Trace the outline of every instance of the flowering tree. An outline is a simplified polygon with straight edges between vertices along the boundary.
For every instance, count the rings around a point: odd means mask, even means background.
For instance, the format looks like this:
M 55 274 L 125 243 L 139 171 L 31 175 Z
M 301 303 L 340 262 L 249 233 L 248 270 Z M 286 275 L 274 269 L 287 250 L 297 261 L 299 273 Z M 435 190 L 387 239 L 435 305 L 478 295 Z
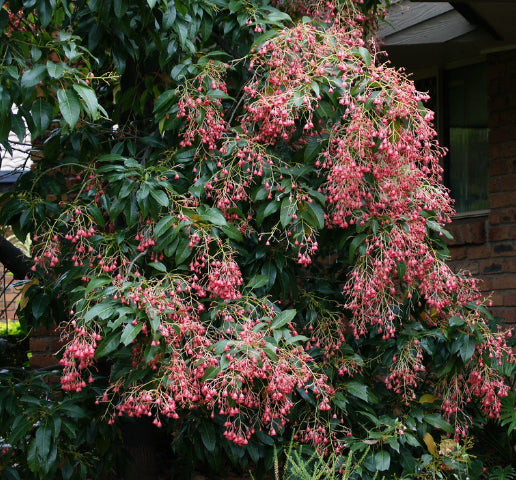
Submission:
M 27 326 L 58 324 L 63 338 L 61 386 L 70 393 L 96 388 L 110 424 L 120 416 L 151 417 L 155 425 L 170 427 L 183 447 L 200 435 L 197 457 L 216 463 L 223 450 L 236 462 L 261 462 L 270 457 L 270 446 L 287 441 L 310 445 L 322 453 L 365 457 L 356 474 L 367 480 L 379 472 L 427 478 L 468 469 L 467 432 L 476 414 L 497 418 L 508 389 L 502 365 L 513 360 L 505 331 L 489 329 L 489 315 L 473 278 L 447 267 L 446 226 L 453 212 L 447 190 L 440 184 L 442 148 L 437 143 L 425 99 L 404 74 L 383 62 L 370 39 L 378 2 L 213 1 L 9 1 L 0 11 L 2 63 L 0 76 L 1 140 L 8 150 L 10 129 L 22 139 L 28 127 L 36 151 L 35 165 L 4 198 L 1 220 L 22 238 L 31 235 L 33 265 L 21 315 Z

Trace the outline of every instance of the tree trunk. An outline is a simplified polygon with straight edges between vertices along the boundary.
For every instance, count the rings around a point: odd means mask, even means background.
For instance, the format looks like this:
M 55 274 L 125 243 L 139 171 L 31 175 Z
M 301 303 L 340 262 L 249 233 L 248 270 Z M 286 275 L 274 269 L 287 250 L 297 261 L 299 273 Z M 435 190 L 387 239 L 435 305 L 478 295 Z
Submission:
M 26 256 L 21 250 L 12 244 L 1 235 L 0 236 L 0 261 L 4 266 L 8 270 L 13 274 L 14 279 L 19 280 L 23 280 L 30 274 L 30 270 L 33 263 L 31 258 Z

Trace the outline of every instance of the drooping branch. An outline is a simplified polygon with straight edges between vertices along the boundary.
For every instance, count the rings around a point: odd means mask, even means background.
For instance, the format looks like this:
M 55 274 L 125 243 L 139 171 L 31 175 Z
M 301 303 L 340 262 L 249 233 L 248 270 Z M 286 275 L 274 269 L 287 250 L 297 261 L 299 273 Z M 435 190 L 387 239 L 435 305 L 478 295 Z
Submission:
M 14 279 L 19 280 L 25 279 L 27 275 L 29 275 L 32 264 L 31 258 L 27 256 L 18 248 L 7 240 L 0 234 L 0 261 L 4 266 L 8 270 L 13 274 Z

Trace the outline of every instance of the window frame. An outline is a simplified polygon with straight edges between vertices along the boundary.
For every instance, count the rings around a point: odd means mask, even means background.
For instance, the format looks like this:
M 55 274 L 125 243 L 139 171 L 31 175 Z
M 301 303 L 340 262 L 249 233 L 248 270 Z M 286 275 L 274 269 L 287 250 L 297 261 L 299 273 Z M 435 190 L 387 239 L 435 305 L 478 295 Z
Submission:
M 449 110 L 445 97 L 445 86 L 446 72 L 457 69 L 482 64 L 487 64 L 487 59 L 485 55 L 477 57 L 450 63 L 440 66 L 435 66 L 415 71 L 412 78 L 416 82 L 431 78 L 435 78 L 436 83 L 435 116 L 435 120 L 434 127 L 437 133 L 440 144 L 449 149 L 450 141 L 446 120 Z M 466 211 L 455 213 L 453 219 L 471 218 L 487 216 L 490 211 L 490 207 L 483 209 Z M 443 182 L 446 187 L 450 189 L 450 160 L 449 155 L 445 155 L 442 160 L 443 174 Z M 489 202 L 489 189 L 487 192 L 487 199 Z M 485 94 L 488 95 L 487 88 Z M 488 154 L 488 163 L 489 161 L 489 152 Z

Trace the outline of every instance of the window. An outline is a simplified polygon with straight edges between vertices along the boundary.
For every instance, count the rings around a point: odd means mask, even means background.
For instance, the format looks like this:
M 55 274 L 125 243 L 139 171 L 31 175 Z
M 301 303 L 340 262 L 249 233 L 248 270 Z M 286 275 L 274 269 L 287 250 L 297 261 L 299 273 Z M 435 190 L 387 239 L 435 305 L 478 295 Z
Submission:
M 455 200 L 455 208 L 458 213 L 477 211 L 488 208 L 488 141 L 487 74 L 485 64 L 479 64 L 447 71 L 444 78 L 445 120 L 444 118 L 445 140 L 449 148 L 446 179 L 451 191 L 452 196 Z
M 440 140 L 449 150 L 444 163 L 445 174 L 444 179 L 455 201 L 455 208 L 458 214 L 468 214 L 477 213 L 488 208 L 488 135 L 487 70 L 485 62 L 460 68 L 447 70 L 437 76 L 418 80 L 415 86 L 422 91 L 428 91 L 431 97 L 428 107 L 436 112 L 436 122 Z

